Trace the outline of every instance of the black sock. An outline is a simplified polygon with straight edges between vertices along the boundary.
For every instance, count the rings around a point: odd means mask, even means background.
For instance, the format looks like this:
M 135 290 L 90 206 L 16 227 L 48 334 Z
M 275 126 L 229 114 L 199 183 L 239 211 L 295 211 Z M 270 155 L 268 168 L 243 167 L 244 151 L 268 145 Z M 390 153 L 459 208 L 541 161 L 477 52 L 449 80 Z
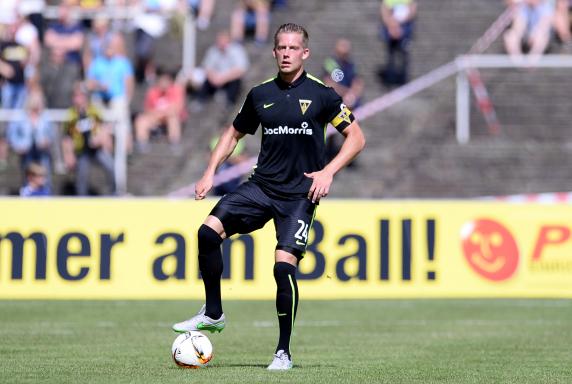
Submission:
M 274 275 L 277 286 L 276 305 L 280 332 L 278 344 L 276 351 L 283 350 L 290 356 L 290 340 L 296 314 L 298 302 L 298 291 L 295 274 L 296 272 L 296 267 L 286 262 L 277 262 L 274 267 Z
M 221 290 L 221 286 L 220 282 L 223 270 L 223 264 L 220 246 L 223 240 L 216 231 L 205 225 L 201 225 L 198 232 L 198 240 L 199 256 L 198 254 L 199 265 L 205 289 L 206 305 L 206 310 L 205 314 L 212 319 L 218 319 L 222 315 Z

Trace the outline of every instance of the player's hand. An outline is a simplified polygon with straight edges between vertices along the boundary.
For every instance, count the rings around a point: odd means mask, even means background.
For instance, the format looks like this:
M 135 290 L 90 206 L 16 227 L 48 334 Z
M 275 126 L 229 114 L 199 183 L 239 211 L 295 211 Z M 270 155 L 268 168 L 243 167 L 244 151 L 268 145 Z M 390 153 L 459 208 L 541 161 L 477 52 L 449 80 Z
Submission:
M 207 194 L 211 189 L 213 185 L 213 182 L 214 176 L 209 174 L 205 174 L 195 185 L 195 200 L 201 200 L 205 198 Z
M 330 187 L 333 181 L 333 175 L 325 170 L 309 173 L 304 173 L 305 176 L 313 180 L 313 182 L 311 186 L 308 194 L 308 198 L 314 203 L 319 202 L 321 198 L 325 197 L 328 195 Z

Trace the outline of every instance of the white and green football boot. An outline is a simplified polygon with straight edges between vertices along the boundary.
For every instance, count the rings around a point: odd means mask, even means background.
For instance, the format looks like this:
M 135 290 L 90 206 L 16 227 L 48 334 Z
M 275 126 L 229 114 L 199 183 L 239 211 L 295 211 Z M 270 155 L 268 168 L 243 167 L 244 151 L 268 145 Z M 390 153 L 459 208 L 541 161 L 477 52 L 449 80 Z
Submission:
M 193 317 L 187 320 L 177 323 L 172 326 L 172 329 L 176 332 L 182 333 L 192 331 L 208 331 L 212 333 L 216 332 L 220 332 L 224 329 L 225 325 L 225 317 L 224 312 L 219 319 L 212 319 L 205 315 L 206 305 L 203 305 L 197 314 Z
M 287 370 L 291 369 L 293 365 L 291 359 L 288 355 L 284 350 L 278 350 L 275 355 L 274 353 L 274 358 L 272 362 L 267 368 L 269 370 Z

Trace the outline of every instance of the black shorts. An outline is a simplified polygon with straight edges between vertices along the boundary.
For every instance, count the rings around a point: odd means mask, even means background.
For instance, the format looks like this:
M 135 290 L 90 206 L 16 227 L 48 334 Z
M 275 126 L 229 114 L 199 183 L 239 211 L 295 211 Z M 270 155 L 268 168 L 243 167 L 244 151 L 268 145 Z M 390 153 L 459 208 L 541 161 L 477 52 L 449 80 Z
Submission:
M 262 228 L 269 220 L 273 219 L 276 231 L 277 244 L 276 249 L 290 252 L 299 260 L 303 258 L 308 240 L 308 235 L 315 213 L 316 205 L 306 198 L 294 200 L 283 200 L 270 197 L 255 183 L 248 181 L 240 186 L 237 190 L 222 197 L 213 209 L 210 214 L 217 217 L 222 223 L 227 237 L 237 233 L 244 234 Z

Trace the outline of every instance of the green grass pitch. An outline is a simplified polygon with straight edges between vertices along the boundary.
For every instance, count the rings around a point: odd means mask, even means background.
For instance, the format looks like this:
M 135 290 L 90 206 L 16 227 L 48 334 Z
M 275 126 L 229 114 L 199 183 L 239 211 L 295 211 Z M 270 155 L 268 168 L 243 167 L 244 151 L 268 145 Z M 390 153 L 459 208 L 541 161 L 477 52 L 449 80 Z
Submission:
M 0 301 L 0 383 L 270 383 L 572 383 L 572 300 L 359 300 L 353 301 L 301 301 L 292 346 L 295 368 L 287 372 L 269 372 L 264 369 L 270 361 L 277 338 L 277 325 L 273 301 L 226 301 L 224 307 L 228 320 L 227 327 L 221 334 L 209 335 L 215 349 L 215 357 L 208 368 L 197 370 L 179 369 L 170 358 L 170 346 L 176 335 L 169 329 L 172 322 L 181 320 L 199 308 L 199 302 L 155 301 Z

